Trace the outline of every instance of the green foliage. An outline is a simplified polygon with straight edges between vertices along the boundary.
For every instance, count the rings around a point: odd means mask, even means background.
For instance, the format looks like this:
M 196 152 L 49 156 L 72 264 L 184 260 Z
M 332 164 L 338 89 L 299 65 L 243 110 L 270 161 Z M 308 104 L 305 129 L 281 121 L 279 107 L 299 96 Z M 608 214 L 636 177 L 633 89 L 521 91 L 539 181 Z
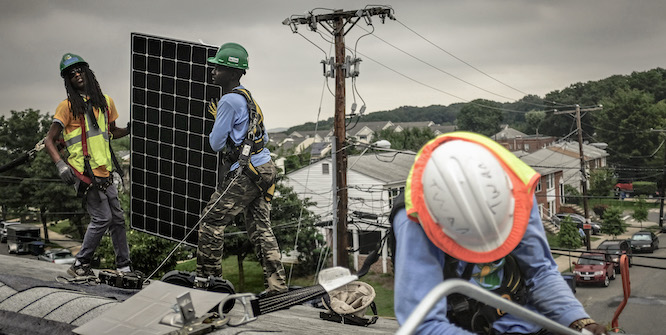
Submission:
M 315 273 L 319 255 L 319 246 L 323 245 L 323 238 L 315 226 L 317 218 L 312 212 L 307 209 L 310 206 L 315 204 L 308 200 L 301 200 L 291 187 L 280 184 L 277 184 L 277 190 L 280 194 L 272 200 L 272 206 L 271 219 L 279 245 L 283 251 L 288 252 L 295 250 L 299 252 L 298 260 L 298 264 L 294 265 L 293 273 L 300 276 Z
M 663 127 L 666 116 L 666 103 L 656 103 L 653 94 L 635 89 L 618 89 L 615 94 L 602 100 L 604 107 L 598 114 L 597 131 L 599 141 L 606 142 L 617 154 L 609 156 L 609 162 L 620 165 L 643 166 L 650 160 L 649 154 L 655 151 L 660 145 L 661 141 L 657 133 L 649 131 L 650 129 Z M 630 176 L 635 172 L 623 172 L 621 176 Z
M 568 215 L 560 222 L 560 230 L 557 237 L 558 241 L 558 245 L 563 248 L 570 249 L 576 249 L 582 246 L 582 243 L 580 235 L 575 223 L 571 219 Z
M 565 202 L 571 204 L 575 204 L 580 205 L 582 202 L 582 200 L 580 192 L 574 187 L 570 185 L 566 184 L 564 186 L 564 192 Z
M 638 181 L 634 182 L 633 183 L 634 195 L 638 196 L 641 195 L 649 195 L 647 196 L 654 195 L 657 191 L 657 186 L 656 182 Z
M 128 211 L 125 211 L 125 218 L 127 229 L 127 240 L 130 247 L 130 257 L 134 269 L 141 271 L 147 276 L 157 269 L 165 260 L 165 262 L 153 278 L 158 279 L 167 272 L 173 270 L 176 266 L 177 262 L 187 259 L 192 253 L 186 246 L 182 245 L 167 259 L 170 252 L 176 247 L 177 243 L 166 239 L 131 229 L 129 227 Z M 96 256 L 100 257 L 100 267 L 115 269 L 115 254 L 110 237 L 106 233 L 96 251 Z M 129 193 L 118 193 L 122 208 L 129 209 Z
M 602 233 L 607 234 L 614 236 L 620 235 L 626 231 L 625 221 L 622 218 L 622 210 L 617 207 L 610 207 L 604 212 L 603 219 L 604 223 L 602 226 Z
M 609 207 L 609 205 L 605 204 L 597 204 L 593 206 L 593 210 L 595 214 L 599 217 L 603 217 L 603 215 L 605 212 Z
M 544 120 L 545 120 L 546 114 L 544 111 L 530 111 L 525 114 L 525 122 L 528 126 L 526 132 L 530 134 L 534 133 L 539 134 L 539 129 Z
M 388 140 L 391 144 L 391 149 L 400 150 L 410 150 L 416 152 L 429 141 L 435 137 L 434 132 L 428 128 L 409 128 L 397 133 L 392 129 L 384 129 L 375 134 L 377 140 Z
M 41 213 L 50 220 L 70 219 L 74 224 L 82 222 L 84 215 L 81 206 L 81 200 L 76 197 L 73 187 L 64 184 L 56 173 L 56 169 L 51 159 L 43 149 L 36 153 L 33 160 L 4 172 L 0 178 L 0 187 L 3 191 L 0 195 L 0 205 L 3 217 L 11 212 L 16 213 L 26 212 L 30 208 L 38 208 Z M 38 110 L 28 109 L 21 112 L 11 111 L 11 115 L 8 119 L 0 115 L 0 166 L 20 157 L 35 147 L 36 144 L 44 138 L 52 122 L 52 118 L 47 114 L 41 114 Z M 79 224 L 77 232 L 84 231 L 84 227 Z
M 589 194 L 595 196 L 609 196 L 613 190 L 615 185 L 617 182 L 614 171 L 611 169 L 595 169 L 590 172 L 590 189 Z
M 299 169 L 306 166 L 310 164 L 311 155 L 309 150 L 304 150 L 299 154 L 293 154 L 286 157 L 284 163 L 285 170 L 284 173 L 289 173 Z
M 490 137 L 500 131 L 500 125 L 503 119 L 502 112 L 499 110 L 502 105 L 496 102 L 482 99 L 477 99 L 466 105 L 461 110 L 457 120 L 457 125 L 459 129 L 479 133 Z
M 641 229 L 642 227 L 642 222 L 646 221 L 648 217 L 648 212 L 647 205 L 645 200 L 645 196 L 639 196 L 636 206 L 632 215 L 632 216 L 635 220 L 641 224 Z

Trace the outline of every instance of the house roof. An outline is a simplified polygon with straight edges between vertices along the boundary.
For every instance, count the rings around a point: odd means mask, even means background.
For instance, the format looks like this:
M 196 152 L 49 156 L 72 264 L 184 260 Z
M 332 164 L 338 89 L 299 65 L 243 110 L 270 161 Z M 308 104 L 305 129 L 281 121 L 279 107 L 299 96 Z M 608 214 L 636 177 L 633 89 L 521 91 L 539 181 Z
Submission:
M 580 150 L 578 142 L 568 142 L 555 143 L 547 149 L 560 152 L 576 158 L 580 158 Z M 604 150 L 594 146 L 586 144 L 583 144 L 583 152 L 587 160 L 602 158 L 610 155 Z
M 491 138 L 495 140 L 511 139 L 520 137 L 524 137 L 528 136 L 526 134 L 519 131 L 508 126 L 507 126 L 499 132 L 492 136 Z
M 360 122 L 356 124 L 353 128 L 349 129 L 347 129 L 347 132 L 351 134 L 355 134 L 362 130 L 365 127 L 374 132 L 377 132 L 388 127 L 394 126 L 393 125 L 393 123 L 389 121 L 376 121 L 372 122 Z
M 134 305 L 131 298 L 139 291 L 116 288 L 105 284 L 95 285 L 82 285 L 55 281 L 57 275 L 65 275 L 68 265 L 62 265 L 13 256 L 0 255 L 0 322 L 2 333 L 21 334 L 48 334 L 53 335 L 78 333 L 89 334 L 132 334 L 130 326 L 119 332 L 123 325 L 120 321 L 109 325 L 103 329 L 97 328 L 92 331 L 85 325 L 120 309 L 125 310 L 136 311 L 136 317 L 125 319 L 126 325 L 135 324 L 143 319 L 160 318 L 162 306 L 155 305 L 144 309 L 145 313 Z M 234 327 L 222 327 L 209 334 L 217 335 L 262 332 L 269 330 L 298 335 L 317 333 L 363 334 L 394 334 L 398 329 L 398 324 L 396 320 L 380 317 L 376 323 L 369 327 L 361 327 L 325 321 L 320 318 L 319 313 L 325 310 L 303 305 L 298 305 L 290 308 L 261 315 L 254 321 Z M 236 322 L 240 321 L 242 314 L 242 306 L 237 301 L 236 306 L 228 315 Z M 167 313 L 171 313 L 171 306 L 175 305 L 176 301 L 166 307 Z M 197 305 L 196 296 L 191 295 L 196 310 Z M 145 332 L 141 334 L 164 334 L 164 332 L 150 333 Z M 201 291 L 202 295 L 212 292 Z M 170 329 L 177 330 L 177 328 L 165 326 Z
M 435 125 L 432 121 L 420 121 L 418 122 L 404 122 L 394 123 L 395 126 L 401 128 L 405 130 L 411 128 L 428 128 Z
M 387 184 L 400 183 L 405 181 L 414 162 L 415 153 L 393 153 L 379 152 L 375 154 L 367 153 L 361 156 L 356 155 L 348 157 L 348 168 L 353 171 L 357 172 L 382 181 Z

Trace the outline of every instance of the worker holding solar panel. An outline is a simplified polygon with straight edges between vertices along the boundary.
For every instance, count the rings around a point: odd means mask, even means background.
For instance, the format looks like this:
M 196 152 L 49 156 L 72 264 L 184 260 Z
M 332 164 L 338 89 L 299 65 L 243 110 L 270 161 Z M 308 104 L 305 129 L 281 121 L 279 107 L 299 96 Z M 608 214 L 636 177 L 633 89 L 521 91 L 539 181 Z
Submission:
M 217 187 L 203 211 L 199 229 L 197 259 L 197 277 L 222 277 L 221 259 L 223 254 L 224 231 L 226 226 L 233 224 L 235 216 L 245 213 L 245 223 L 249 238 L 257 251 L 257 256 L 263 268 L 265 285 L 267 294 L 278 293 L 287 290 L 285 274 L 278 244 L 270 223 L 270 202 L 275 188 L 276 168 L 265 145 L 269 139 L 263 123 L 263 114 L 248 90 L 239 83 L 248 68 L 248 53 L 241 45 L 234 43 L 226 43 L 220 47 L 215 56 L 208 58 L 208 62 L 214 65 L 212 72 L 212 81 L 217 85 L 221 86 L 222 96 L 217 103 L 211 103 L 210 111 L 215 117 L 215 122 L 209 137 L 211 148 L 220 154 Z
M 76 262 L 66 271 L 73 277 L 95 277 L 91 264 L 94 253 L 99 245 L 104 234 L 109 231 L 115 253 L 115 263 L 119 273 L 133 274 L 130 267 L 131 263 L 124 216 L 118 197 L 118 191 L 113 182 L 113 172 L 117 171 L 122 177 L 122 172 L 110 146 L 110 139 L 127 136 L 129 129 L 117 127 L 115 122 L 118 117 L 118 112 L 112 99 L 103 93 L 93 71 L 82 57 L 71 53 L 65 53 L 60 61 L 60 71 L 68 97 L 57 106 L 52 124 L 46 136 L 45 147 L 56 166 L 62 180 L 76 188 L 78 196 L 82 197 L 91 220 L 88 225 L 80 251 L 76 254 Z M 68 153 L 63 160 L 55 143 L 62 137 Z

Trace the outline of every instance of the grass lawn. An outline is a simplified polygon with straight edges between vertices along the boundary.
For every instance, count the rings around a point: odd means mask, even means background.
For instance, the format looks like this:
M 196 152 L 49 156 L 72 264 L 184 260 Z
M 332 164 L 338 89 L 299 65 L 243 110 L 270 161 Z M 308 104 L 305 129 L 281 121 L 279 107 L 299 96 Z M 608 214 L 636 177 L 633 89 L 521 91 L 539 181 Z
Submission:
M 235 257 L 230 257 L 223 260 L 222 265 L 224 273 L 223 277 L 232 282 L 237 292 L 242 292 L 259 293 L 264 290 L 263 281 L 263 272 L 258 262 L 254 261 L 244 261 L 243 266 L 245 277 L 245 287 L 241 288 L 239 286 L 238 264 Z M 362 281 L 372 285 L 376 293 L 375 302 L 380 316 L 389 317 L 394 317 L 393 302 L 393 274 L 378 274 L 371 272 L 363 277 Z M 309 286 L 314 285 L 314 280 L 312 275 L 307 277 L 291 277 L 290 286 Z M 181 263 L 176 266 L 177 270 L 190 272 L 195 271 L 196 265 L 196 260 L 192 259 Z M 290 268 L 286 266 L 285 270 L 288 277 Z M 373 314 L 369 308 L 366 314 Z

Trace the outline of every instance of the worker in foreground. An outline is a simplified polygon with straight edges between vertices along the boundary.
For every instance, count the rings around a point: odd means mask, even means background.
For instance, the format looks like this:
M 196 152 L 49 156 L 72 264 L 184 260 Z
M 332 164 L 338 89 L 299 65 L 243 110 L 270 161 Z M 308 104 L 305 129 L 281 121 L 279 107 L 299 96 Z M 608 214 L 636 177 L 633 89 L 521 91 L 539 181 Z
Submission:
M 239 83 L 248 68 L 248 52 L 238 43 L 226 43 L 219 48 L 215 56 L 207 59 L 214 67 L 211 73 L 213 82 L 221 87 L 222 95 L 212 112 L 215 117 L 215 122 L 209 137 L 211 148 L 220 155 L 219 161 L 217 186 L 203 212 L 198 237 L 197 262 L 197 275 L 201 277 L 222 277 L 221 259 L 223 254 L 224 238 L 224 231 L 227 226 L 234 223 L 234 218 L 240 214 L 245 214 L 245 224 L 250 241 L 254 244 L 258 259 L 263 269 L 266 294 L 274 294 L 287 291 L 286 278 L 279 247 L 270 222 L 271 200 L 275 187 L 277 169 L 270 156 L 270 151 L 265 146 L 268 140 L 263 121 L 263 114 L 249 92 Z
M 466 132 L 454 132 L 441 135 L 427 143 L 418 153 L 406 184 L 404 202 L 395 206 L 391 215 L 396 242 L 394 257 L 395 265 L 395 313 L 399 323 L 403 324 L 423 298 L 436 286 L 446 279 L 462 278 L 547 317 L 556 322 L 577 330 L 585 329 L 595 334 L 605 334 L 606 329 L 590 318 L 561 275 L 549 249 L 534 193 L 540 175 L 500 145 L 485 136 Z M 551 334 L 538 326 L 459 294 L 451 294 L 434 307 L 417 330 L 418 334 Z
M 80 251 L 76 254 L 76 262 L 67 271 L 72 277 L 90 277 L 95 276 L 91 266 L 94 253 L 99 245 L 104 234 L 109 231 L 114 249 L 117 271 L 130 274 L 131 270 L 130 254 L 127 240 L 124 213 L 119 202 L 117 189 L 113 182 L 112 170 L 119 169 L 110 145 L 110 139 L 123 137 L 128 134 L 128 129 L 116 127 L 117 111 L 113 100 L 103 93 L 93 72 L 86 61 L 80 56 L 67 52 L 61 59 L 60 70 L 68 97 L 57 106 L 53 121 L 45 140 L 45 148 L 56 166 L 59 175 L 64 182 L 75 187 L 78 196 L 82 197 L 91 220 L 88 225 Z M 62 159 L 55 143 L 62 135 L 69 154 L 66 159 Z

